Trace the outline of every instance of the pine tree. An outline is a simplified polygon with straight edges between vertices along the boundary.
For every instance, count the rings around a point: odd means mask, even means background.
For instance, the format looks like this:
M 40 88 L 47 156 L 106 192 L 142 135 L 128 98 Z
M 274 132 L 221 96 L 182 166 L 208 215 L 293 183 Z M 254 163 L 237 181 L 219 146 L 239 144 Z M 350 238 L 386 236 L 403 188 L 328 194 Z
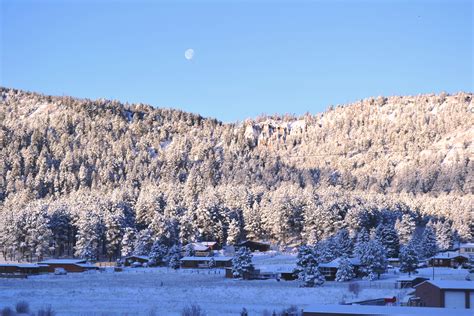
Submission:
M 192 257 L 195 255 L 195 251 L 193 246 L 194 245 L 190 243 L 185 246 L 185 256 Z
M 228 232 L 227 243 L 228 245 L 232 245 L 236 244 L 239 240 L 241 235 L 241 230 L 239 222 L 237 219 L 232 219 L 230 222 Z
M 452 249 L 454 243 L 453 232 L 452 232 L 450 224 L 446 221 L 438 221 L 436 225 L 435 224 L 436 232 L 436 237 L 438 244 L 438 248 L 442 251 L 446 251 Z
M 369 279 L 373 280 L 375 277 L 380 278 L 380 274 L 386 270 L 387 266 L 387 262 L 385 249 L 379 241 L 375 240 L 369 240 L 363 248 L 361 253 L 360 260 L 362 266 L 367 274 Z
M 121 244 L 121 256 L 123 257 L 127 257 L 133 254 L 136 237 L 136 232 L 133 228 L 129 227 L 128 226 L 125 230 Z
M 360 232 L 357 234 L 357 238 L 356 242 L 354 246 L 354 255 L 360 257 L 364 250 L 367 244 L 370 240 L 369 234 L 365 228 L 362 228 Z
M 307 287 L 312 287 L 322 285 L 324 282 L 324 276 L 320 273 L 318 264 L 314 249 L 305 245 L 298 247 L 297 263 L 294 272 L 298 274 L 298 279 L 302 282 L 302 286 Z
M 342 256 L 339 261 L 339 265 L 338 269 L 336 273 L 336 279 L 334 279 L 338 282 L 350 281 L 351 280 L 355 277 L 354 268 L 349 259 L 346 256 Z
M 412 242 L 411 242 L 404 246 L 403 246 L 400 252 L 400 272 L 407 273 L 411 276 L 411 273 L 416 273 L 419 261 L 418 259 L 418 255 L 416 251 Z
M 384 224 L 380 223 L 377 227 L 375 231 L 375 238 L 385 247 L 388 257 L 393 258 L 397 258 L 399 253 L 399 241 L 397 233 L 393 225 L 389 224 Z
M 299 273 L 305 269 L 305 267 L 309 266 L 313 266 L 318 264 L 314 249 L 313 248 L 306 245 L 301 245 L 303 246 L 298 247 L 297 261 L 295 270 L 294 271 L 295 273 Z
M 344 255 L 349 256 L 352 254 L 353 246 L 352 240 L 350 237 L 349 232 L 347 229 L 343 228 L 343 229 L 339 230 L 334 239 L 334 240 L 336 247 L 337 257 L 344 256 Z
M 167 256 L 168 267 L 169 267 L 176 270 L 177 269 L 180 267 L 181 252 L 182 252 L 180 245 L 173 245 L 169 250 Z
M 319 266 L 317 265 L 312 265 L 304 268 L 304 270 L 298 274 L 298 277 L 301 282 L 302 280 L 302 286 L 305 287 L 312 287 L 324 285 L 325 279 L 324 277 L 319 270 Z
M 239 278 L 243 277 L 244 273 L 252 271 L 254 268 L 252 262 L 252 255 L 249 249 L 245 247 L 241 247 L 237 252 L 232 261 L 232 271 L 233 275 L 235 278 Z
M 436 236 L 434 231 L 431 225 L 427 225 L 424 230 L 422 236 L 421 242 L 422 248 L 422 257 L 426 259 L 430 258 L 438 253 L 438 248 Z
M 145 256 L 149 254 L 154 243 L 151 235 L 151 231 L 149 229 L 145 229 L 139 232 L 134 244 L 134 249 L 133 254 L 136 255 L 143 255 Z
M 156 240 L 153 244 L 149 254 L 148 253 L 150 267 L 151 266 L 156 266 L 164 264 L 165 262 L 166 257 L 168 253 L 168 248 L 163 243 L 161 240 Z
M 396 223 L 395 224 L 395 228 L 397 231 L 399 239 L 400 244 L 405 245 L 411 240 L 416 227 L 416 225 L 415 221 L 411 215 L 409 214 L 403 214 L 401 219 L 397 219 Z

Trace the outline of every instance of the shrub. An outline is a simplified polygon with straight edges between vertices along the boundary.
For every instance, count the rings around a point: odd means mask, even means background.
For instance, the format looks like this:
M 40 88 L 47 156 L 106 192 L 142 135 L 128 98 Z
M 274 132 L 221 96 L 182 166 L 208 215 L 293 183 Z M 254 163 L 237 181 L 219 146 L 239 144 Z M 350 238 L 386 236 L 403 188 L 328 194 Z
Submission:
M 354 297 L 358 297 L 358 296 L 361 291 L 361 288 L 359 284 L 360 283 L 352 282 L 350 284 L 349 282 L 348 288 L 349 292 L 353 293 L 356 296 Z
M 0 315 L 3 316 L 14 316 L 15 313 L 14 312 L 10 307 L 6 307 L 0 310 Z
M 29 313 L 30 309 L 29 308 L 29 304 L 25 301 L 18 301 L 15 307 L 17 313 L 21 313 L 25 314 Z
M 39 310 L 38 311 L 37 316 L 54 316 L 55 314 L 56 313 L 52 310 L 51 306 L 48 306 Z
M 194 304 L 193 305 L 187 306 L 184 308 L 181 314 L 183 316 L 205 316 L 205 313 L 198 304 Z

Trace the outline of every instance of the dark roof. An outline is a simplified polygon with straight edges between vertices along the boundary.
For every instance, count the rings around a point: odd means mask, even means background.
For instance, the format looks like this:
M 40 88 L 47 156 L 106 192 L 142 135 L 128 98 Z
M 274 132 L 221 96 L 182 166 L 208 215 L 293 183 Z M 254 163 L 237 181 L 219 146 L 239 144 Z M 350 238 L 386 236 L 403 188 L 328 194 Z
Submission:
M 474 290 L 474 282 L 470 281 L 465 281 L 445 280 L 432 280 L 434 281 L 429 280 L 419 284 L 414 287 L 416 287 L 420 286 L 420 285 L 425 283 L 429 283 L 441 289 L 446 289 L 465 290 Z

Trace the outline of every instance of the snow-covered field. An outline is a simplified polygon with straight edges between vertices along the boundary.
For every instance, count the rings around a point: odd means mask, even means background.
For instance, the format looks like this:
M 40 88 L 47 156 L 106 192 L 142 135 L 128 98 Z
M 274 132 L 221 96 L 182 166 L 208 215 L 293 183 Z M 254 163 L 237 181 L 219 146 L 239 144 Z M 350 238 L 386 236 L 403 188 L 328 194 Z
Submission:
M 105 272 L 73 273 L 64 276 L 46 275 L 34 276 L 27 279 L 0 279 L 0 307 L 13 305 L 20 300 L 26 300 L 34 310 L 50 304 L 58 315 L 179 315 L 185 305 L 195 303 L 200 305 L 208 315 L 238 315 L 244 306 L 251 315 L 261 315 L 264 310 L 277 311 L 294 304 L 300 308 L 316 304 L 337 304 L 344 300 L 348 302 L 373 298 L 398 296 L 401 292 L 391 286 L 400 275 L 392 274 L 385 275 L 382 281 L 373 283 L 370 288 L 364 288 L 357 299 L 347 291 L 347 284 L 328 282 L 321 288 L 300 288 L 297 281 L 255 280 L 249 281 L 225 279 L 223 270 L 173 270 L 165 268 L 129 268 L 122 272 L 113 272 L 109 270 Z M 257 266 L 269 270 L 283 269 L 292 264 L 296 258 L 288 255 L 270 256 L 255 256 L 254 261 Z M 444 273 L 437 270 L 438 275 L 447 278 L 463 278 L 465 272 L 447 268 Z M 431 269 L 424 269 L 422 274 L 430 275 Z

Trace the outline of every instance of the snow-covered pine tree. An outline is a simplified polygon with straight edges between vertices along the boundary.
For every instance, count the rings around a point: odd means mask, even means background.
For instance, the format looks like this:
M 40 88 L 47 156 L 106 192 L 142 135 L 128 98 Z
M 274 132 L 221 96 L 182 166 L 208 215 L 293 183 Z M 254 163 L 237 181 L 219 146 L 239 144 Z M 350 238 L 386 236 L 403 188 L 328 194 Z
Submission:
M 343 282 L 352 280 L 355 277 L 354 268 L 347 256 L 344 256 L 339 259 L 339 267 L 336 273 L 336 279 L 334 279 L 338 282 Z
M 375 240 L 370 240 L 362 249 L 360 258 L 361 264 L 370 280 L 373 280 L 375 277 L 380 278 L 381 273 L 385 271 L 387 267 L 387 261 L 385 249 L 379 241 Z
M 315 245 L 314 249 L 314 253 L 317 257 L 317 261 L 321 263 L 327 263 L 335 259 L 339 256 L 339 250 L 335 238 L 331 237 L 324 241 L 319 242 Z
M 234 277 L 237 278 L 242 278 L 244 273 L 252 271 L 254 267 L 252 263 L 252 254 L 248 248 L 244 247 L 240 247 L 236 253 L 232 261 L 232 272 Z
M 233 245 L 240 241 L 239 240 L 241 235 L 241 228 L 240 224 L 238 220 L 234 218 L 230 222 L 228 231 L 227 242 L 228 245 Z
M 167 256 L 168 250 L 167 246 L 160 240 L 156 240 L 153 244 L 151 250 L 148 255 L 149 259 L 149 262 L 150 266 L 156 266 L 164 264 Z
M 424 230 L 422 236 L 421 241 L 422 249 L 422 253 L 421 253 L 423 258 L 427 259 L 437 254 L 438 250 L 436 235 L 431 225 L 427 225 Z
M 387 257 L 393 258 L 397 258 L 399 253 L 399 242 L 398 235 L 393 225 L 389 223 L 380 223 L 377 227 L 375 231 L 375 237 L 385 248 L 387 253 Z
M 180 266 L 181 253 L 182 251 L 181 247 L 178 243 L 177 245 L 173 245 L 169 250 L 167 256 L 168 267 L 172 268 L 173 269 L 178 269 Z
M 324 277 L 319 270 L 319 266 L 317 265 L 311 265 L 307 267 L 303 269 L 303 271 L 298 274 L 299 280 L 302 281 L 302 286 L 305 287 L 312 287 L 324 285 L 325 279 Z
M 408 273 L 410 275 L 417 272 L 417 269 L 419 261 L 417 252 L 415 249 L 413 242 L 409 242 L 407 245 L 403 246 L 400 252 L 400 272 L 404 273 Z
M 400 220 L 398 218 L 395 224 L 395 228 L 398 234 L 400 244 L 402 245 L 406 245 L 411 239 L 416 227 L 416 223 L 412 216 L 409 214 L 403 214 Z
M 211 257 L 208 262 L 208 266 L 211 270 L 212 269 L 216 267 L 216 262 L 214 258 L 215 257 Z
M 368 231 L 364 228 L 362 228 L 357 235 L 357 239 L 356 242 L 354 246 L 354 255 L 360 257 L 370 239 Z
M 138 233 L 137 238 L 135 239 L 133 255 L 143 255 L 145 256 L 149 254 L 154 243 L 152 238 L 151 231 L 148 229 L 144 229 Z
M 334 240 L 336 247 L 336 252 L 338 257 L 346 255 L 346 256 L 350 256 L 352 254 L 353 246 L 352 240 L 350 237 L 349 231 L 345 228 L 343 228 L 335 235 Z
M 133 254 L 136 237 L 136 231 L 132 228 L 130 227 L 126 227 L 124 233 L 121 243 L 121 256 L 123 257 L 127 257 Z
M 193 246 L 194 245 L 190 243 L 185 246 L 185 256 L 191 257 L 195 255 L 195 251 Z
M 312 287 L 322 285 L 324 282 L 324 276 L 320 273 L 318 263 L 314 248 L 304 245 L 303 245 L 298 248 L 297 263 L 295 268 L 294 273 L 297 273 L 299 281 L 302 281 L 302 286 L 307 287 Z
M 436 236 L 437 241 L 439 250 L 444 251 L 446 251 L 452 249 L 454 242 L 454 238 L 453 233 L 451 229 L 451 226 L 448 221 L 444 220 L 446 221 L 439 221 L 435 224 Z
M 316 255 L 315 254 L 314 248 L 311 247 L 306 245 L 301 245 L 303 246 L 298 247 L 298 250 L 296 267 L 294 270 L 295 273 L 299 273 L 304 270 L 305 267 L 309 266 L 313 266 L 318 264 Z

